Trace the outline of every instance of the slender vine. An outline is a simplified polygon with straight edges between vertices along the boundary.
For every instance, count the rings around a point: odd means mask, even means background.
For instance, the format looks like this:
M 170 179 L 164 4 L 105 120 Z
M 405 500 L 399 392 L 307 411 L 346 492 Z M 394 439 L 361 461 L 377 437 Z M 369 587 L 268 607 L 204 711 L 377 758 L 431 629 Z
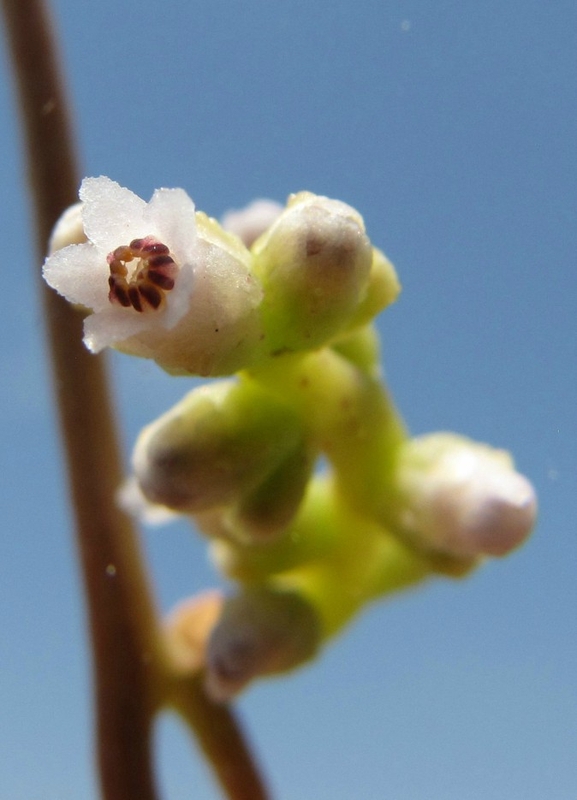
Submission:
M 53 373 L 53 383 L 67 465 L 78 548 L 84 582 L 93 657 L 98 772 L 103 800 L 156 800 L 158 796 L 151 753 L 151 730 L 155 714 L 171 700 L 173 679 L 170 662 L 162 647 L 157 615 L 141 555 L 138 535 L 129 519 L 116 507 L 115 496 L 123 471 L 104 357 L 91 355 L 82 345 L 82 320 L 77 311 L 44 284 L 41 290 Z M 76 201 L 80 174 L 68 104 L 57 53 L 56 39 L 48 8 L 42 0 L 1 0 L 21 111 L 28 174 L 34 215 L 38 261 L 42 261 L 51 229 L 63 210 Z M 198 680 L 189 687 L 188 701 L 181 704 L 181 713 L 194 730 L 226 794 L 232 800 L 264 800 L 267 794 L 238 724 L 230 710 L 207 699 Z

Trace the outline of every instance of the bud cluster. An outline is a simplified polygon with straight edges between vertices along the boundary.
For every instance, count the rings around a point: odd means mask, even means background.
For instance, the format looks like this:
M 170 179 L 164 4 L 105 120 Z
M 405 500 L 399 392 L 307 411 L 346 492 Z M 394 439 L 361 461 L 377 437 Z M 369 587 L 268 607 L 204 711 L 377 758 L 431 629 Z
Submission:
M 95 353 L 108 344 L 128 354 L 151 358 L 172 374 L 228 377 L 197 388 L 141 432 L 133 454 L 134 479 L 149 504 L 191 517 L 209 540 L 214 562 L 239 587 L 231 598 L 213 592 L 184 603 L 166 622 L 167 643 L 184 672 L 205 669 L 207 688 L 217 699 L 228 699 L 256 677 L 286 671 L 307 660 L 369 601 L 440 574 L 463 576 L 488 556 L 503 556 L 524 541 L 534 524 L 537 503 L 530 483 L 515 471 L 508 454 L 448 433 L 411 440 L 382 382 L 374 317 L 397 298 L 400 288 L 393 266 L 369 241 L 361 215 L 346 204 L 306 192 L 291 196 L 285 208 L 265 200 L 226 216 L 222 226 L 196 209 L 183 190 L 158 190 L 148 204 L 106 178 L 84 180 L 78 205 L 65 214 L 55 230 L 52 250 L 44 269 L 46 281 L 85 311 L 85 343 Z

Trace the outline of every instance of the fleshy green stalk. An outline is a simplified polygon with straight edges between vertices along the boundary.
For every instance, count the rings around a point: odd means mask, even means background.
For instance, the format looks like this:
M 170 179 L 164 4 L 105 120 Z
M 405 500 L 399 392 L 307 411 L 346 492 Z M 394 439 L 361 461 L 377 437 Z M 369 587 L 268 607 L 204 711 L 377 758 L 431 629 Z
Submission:
M 365 370 L 332 349 L 325 348 L 311 353 L 282 356 L 271 360 L 259 368 L 250 371 L 250 376 L 281 397 L 290 397 L 292 405 L 307 424 L 311 438 L 326 455 L 335 470 L 339 490 L 357 510 L 387 525 L 388 519 L 386 488 L 391 484 L 395 453 L 407 436 L 401 419 L 382 384 Z

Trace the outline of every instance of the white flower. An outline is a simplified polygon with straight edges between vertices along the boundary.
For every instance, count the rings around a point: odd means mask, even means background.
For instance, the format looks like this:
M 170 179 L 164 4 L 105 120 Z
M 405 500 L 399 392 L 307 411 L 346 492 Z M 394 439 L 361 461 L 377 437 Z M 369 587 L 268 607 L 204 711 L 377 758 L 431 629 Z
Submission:
M 156 191 L 148 204 L 126 188 L 105 177 L 84 179 L 80 191 L 82 220 L 87 243 L 68 245 L 52 254 L 44 264 L 44 277 L 48 283 L 71 302 L 91 309 L 93 313 L 85 320 L 85 343 L 93 353 L 151 328 L 172 329 L 189 308 L 193 279 L 193 267 L 197 242 L 194 204 L 182 189 L 161 189 Z
M 148 203 L 106 177 L 84 179 L 80 191 L 81 204 L 68 210 L 57 224 L 52 239 L 53 248 L 60 247 L 47 258 L 44 267 L 44 276 L 47 282 L 68 300 L 91 311 L 84 323 L 84 342 L 93 353 L 110 346 L 129 354 L 153 359 L 168 372 L 208 376 L 234 373 L 250 361 L 263 338 L 258 307 L 262 298 L 261 286 L 253 275 L 250 253 L 237 237 L 227 233 L 214 221 L 195 209 L 193 202 L 182 189 L 159 189 Z

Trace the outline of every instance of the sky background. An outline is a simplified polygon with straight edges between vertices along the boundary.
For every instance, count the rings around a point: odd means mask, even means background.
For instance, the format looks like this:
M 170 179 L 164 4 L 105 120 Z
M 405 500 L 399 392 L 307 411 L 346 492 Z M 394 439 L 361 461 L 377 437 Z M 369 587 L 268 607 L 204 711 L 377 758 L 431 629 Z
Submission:
M 403 284 L 401 299 L 380 319 L 388 383 L 413 434 L 450 429 L 510 450 L 539 493 L 540 516 L 535 535 L 523 550 L 487 565 L 464 582 L 439 581 L 369 609 L 313 665 L 283 679 L 259 683 L 238 704 L 278 800 L 574 800 L 577 795 L 577 385 L 576 263 L 577 5 L 573 0 L 399 1 L 390 0 L 179 1 L 109 0 L 83 4 L 53 0 L 76 114 L 85 175 L 107 175 L 148 199 L 157 186 L 183 186 L 201 208 L 215 217 L 260 195 L 283 201 L 290 192 L 306 189 L 346 201 L 363 213 L 370 237 L 394 261 Z M 6 282 L 2 295 L 0 372 L 0 797 L 9 800 L 97 800 L 92 768 L 89 655 L 37 297 L 20 137 L 10 83 L 0 80 L 0 213 Z M 143 533 L 162 609 L 217 581 L 199 537 L 182 524 Z M 111 361 L 127 453 L 140 428 L 183 395 L 192 382 L 167 377 L 152 363 L 117 356 Z M 157 729 L 162 800 L 218 800 L 218 791 L 186 735 L 168 718 Z

